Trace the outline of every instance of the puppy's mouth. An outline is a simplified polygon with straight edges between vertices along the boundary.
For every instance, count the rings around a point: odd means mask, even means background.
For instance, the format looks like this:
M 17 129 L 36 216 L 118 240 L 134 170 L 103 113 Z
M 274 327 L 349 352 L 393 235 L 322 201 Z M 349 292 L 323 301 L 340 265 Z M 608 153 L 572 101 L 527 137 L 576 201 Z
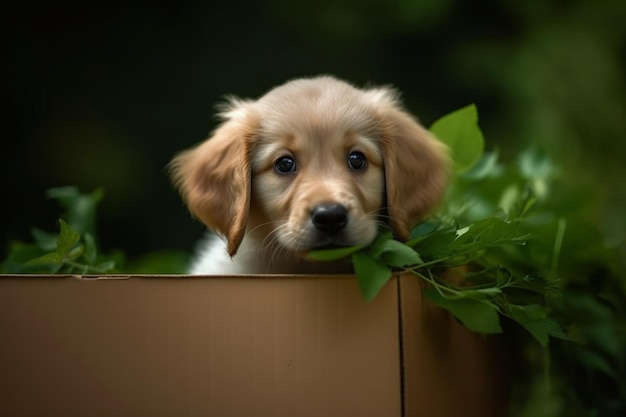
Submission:
M 339 249 L 351 246 L 353 245 L 341 244 L 332 242 L 330 243 L 322 244 L 313 246 L 310 250 L 328 250 Z
M 292 247 L 292 250 L 304 256 L 310 251 L 339 249 L 352 246 L 355 245 L 341 236 L 322 234 L 324 235 L 319 235 L 305 243 L 298 245 L 300 247 Z
M 342 233 L 324 233 L 319 235 L 311 244 L 309 250 L 322 250 L 339 249 L 352 246 L 356 244 L 353 240 L 346 236 Z

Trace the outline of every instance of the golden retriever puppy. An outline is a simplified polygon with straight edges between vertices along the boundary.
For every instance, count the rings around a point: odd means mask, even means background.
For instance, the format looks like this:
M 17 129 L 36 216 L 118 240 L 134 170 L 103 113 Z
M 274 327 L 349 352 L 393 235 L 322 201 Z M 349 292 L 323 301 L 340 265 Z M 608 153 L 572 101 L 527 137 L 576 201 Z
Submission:
M 330 76 L 294 79 L 273 89 L 257 100 L 231 99 L 221 112 L 222 122 L 210 138 L 192 149 L 179 153 L 170 163 L 172 177 L 191 213 L 213 232 L 201 245 L 189 272 L 193 274 L 334 273 L 352 272 L 350 262 L 315 262 L 306 258 L 306 252 L 315 249 L 369 244 L 383 228 L 391 229 L 398 240 L 406 240 L 412 228 L 434 208 L 444 194 L 448 170 L 447 149 L 401 107 L 397 93 L 388 87 L 361 89 Z

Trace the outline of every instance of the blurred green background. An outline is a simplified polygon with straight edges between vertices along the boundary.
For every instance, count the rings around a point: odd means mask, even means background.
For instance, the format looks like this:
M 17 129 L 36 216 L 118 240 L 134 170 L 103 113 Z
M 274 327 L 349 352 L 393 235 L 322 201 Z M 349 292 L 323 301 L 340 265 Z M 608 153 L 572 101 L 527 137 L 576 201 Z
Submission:
M 2 223 L 2 253 L 11 239 L 28 240 L 31 225 L 54 231 L 59 211 L 56 202 L 44 199 L 45 189 L 72 184 L 87 192 L 102 186 L 105 195 L 100 207 L 99 225 L 102 250 L 122 249 L 130 258 L 161 249 L 191 251 L 204 229 L 192 220 L 170 183 L 165 167 L 175 153 L 204 139 L 215 125 L 214 107 L 227 94 L 255 98 L 286 79 L 323 73 L 333 74 L 359 85 L 393 84 L 402 92 L 407 107 L 427 125 L 443 114 L 476 102 L 489 148 L 497 148 L 510 160 L 530 144 L 537 144 L 562 166 L 562 174 L 571 184 L 591 191 L 570 204 L 592 205 L 586 215 L 603 230 L 606 244 L 619 245 L 625 237 L 626 211 L 626 1 L 620 0 L 523 1 L 401 0 L 302 1 L 270 0 L 252 2 L 179 0 L 114 3 L 16 3 L 3 17 L 6 36 L 5 129 L 1 166 L 4 208 L 9 214 Z

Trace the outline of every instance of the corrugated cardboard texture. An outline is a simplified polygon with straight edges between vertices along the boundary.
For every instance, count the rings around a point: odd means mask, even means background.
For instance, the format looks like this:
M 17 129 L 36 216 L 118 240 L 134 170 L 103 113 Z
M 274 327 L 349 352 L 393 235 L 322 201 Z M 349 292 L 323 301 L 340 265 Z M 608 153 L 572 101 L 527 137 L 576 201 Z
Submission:
M 89 280 L 76 277 L 5 277 L 0 278 L 0 416 L 130 416 L 134 417 L 237 416 L 393 417 L 401 415 L 401 375 L 397 296 L 397 281 L 393 280 L 373 303 L 363 302 L 353 277 L 159 277 Z

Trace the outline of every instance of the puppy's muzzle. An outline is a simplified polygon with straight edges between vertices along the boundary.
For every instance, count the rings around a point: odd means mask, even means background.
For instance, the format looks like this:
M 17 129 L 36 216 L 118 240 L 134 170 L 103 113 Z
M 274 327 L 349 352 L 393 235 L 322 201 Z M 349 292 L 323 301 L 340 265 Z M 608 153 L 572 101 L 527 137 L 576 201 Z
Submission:
M 334 203 L 329 203 L 325 204 L 321 204 L 314 207 L 311 211 L 311 220 L 316 229 L 329 235 L 334 235 L 342 231 L 348 223 L 348 211 L 346 207 L 340 204 Z

